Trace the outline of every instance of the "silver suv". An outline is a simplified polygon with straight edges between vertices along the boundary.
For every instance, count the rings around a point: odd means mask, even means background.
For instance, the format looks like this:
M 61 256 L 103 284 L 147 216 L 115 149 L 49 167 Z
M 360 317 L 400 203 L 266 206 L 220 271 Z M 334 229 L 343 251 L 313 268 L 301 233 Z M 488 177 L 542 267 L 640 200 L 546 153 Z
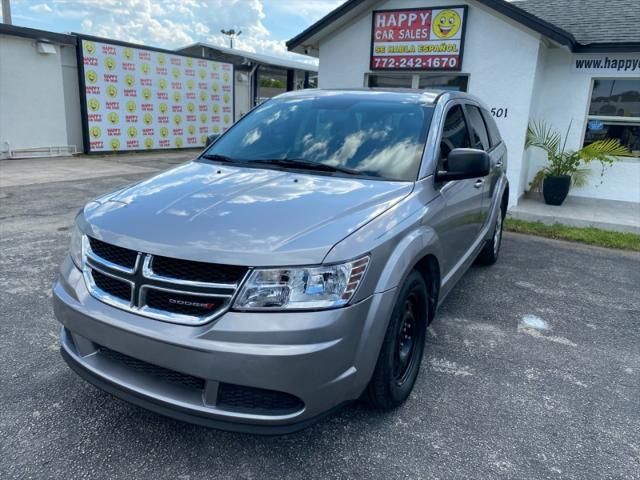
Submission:
M 262 433 L 286 433 L 302 428 L 346 402 L 361 398 L 381 409 L 392 409 L 406 400 L 415 383 L 424 350 L 426 330 L 440 304 L 473 261 L 492 265 L 498 256 L 508 196 L 505 146 L 491 116 L 478 100 L 466 94 L 434 91 L 335 91 L 309 90 L 281 95 L 255 108 L 193 161 L 88 203 L 76 218 L 70 249 L 54 288 L 55 313 L 62 326 L 62 355 L 73 370 L 91 383 L 123 399 L 168 416 L 217 428 Z

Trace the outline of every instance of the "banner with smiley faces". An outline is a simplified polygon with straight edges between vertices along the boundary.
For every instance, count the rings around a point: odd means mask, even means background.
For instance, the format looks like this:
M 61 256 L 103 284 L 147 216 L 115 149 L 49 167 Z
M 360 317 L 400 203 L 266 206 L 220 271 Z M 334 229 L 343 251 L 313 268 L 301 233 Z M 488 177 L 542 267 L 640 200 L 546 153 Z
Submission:
M 370 69 L 377 70 L 461 71 L 462 66 L 462 57 L 464 42 L 467 6 L 455 6 L 453 7 L 439 7 L 373 11 L 373 18 Z
M 234 117 L 234 72 L 232 64 L 178 55 L 168 51 L 152 49 L 90 37 L 80 37 L 81 84 L 84 88 L 85 126 L 85 149 L 87 153 L 100 152 L 204 147 L 208 135 L 225 132 L 232 124 Z

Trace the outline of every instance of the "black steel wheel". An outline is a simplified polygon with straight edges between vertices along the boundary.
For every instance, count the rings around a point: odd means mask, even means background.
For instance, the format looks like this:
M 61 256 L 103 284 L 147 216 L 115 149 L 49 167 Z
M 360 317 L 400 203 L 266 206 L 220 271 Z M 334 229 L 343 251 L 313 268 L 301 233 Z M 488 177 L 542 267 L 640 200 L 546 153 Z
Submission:
M 375 407 L 385 410 L 390 410 L 400 405 L 408 398 L 415 384 L 423 354 L 427 327 L 429 322 L 428 315 L 428 293 L 426 284 L 421 274 L 416 270 L 409 274 L 400 290 L 372 377 L 363 395 L 363 400 Z
M 483 265 L 493 265 L 498 259 L 502 240 L 504 217 L 506 212 L 503 211 L 503 205 L 499 209 L 492 233 L 491 239 L 487 241 L 485 245 L 476 258 L 476 263 Z

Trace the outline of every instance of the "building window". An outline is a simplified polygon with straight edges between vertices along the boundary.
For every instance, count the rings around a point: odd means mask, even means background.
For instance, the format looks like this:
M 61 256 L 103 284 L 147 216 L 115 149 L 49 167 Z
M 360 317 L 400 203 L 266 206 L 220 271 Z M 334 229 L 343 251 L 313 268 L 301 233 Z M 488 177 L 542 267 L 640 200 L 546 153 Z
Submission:
M 628 147 L 632 155 L 640 158 L 640 77 L 630 79 L 594 79 L 584 140 L 585 145 L 607 138 L 619 139 L 621 144 Z
M 368 76 L 368 87 L 397 88 L 412 88 L 412 84 L 413 80 L 412 75 L 407 74 L 403 75 L 388 75 L 372 74 Z
M 403 88 L 426 89 L 439 89 L 459 91 L 466 91 L 468 83 L 468 75 L 425 74 L 417 73 L 403 73 L 365 74 L 365 86 L 376 88 Z
M 457 91 L 467 91 L 468 80 L 468 76 L 456 75 L 420 75 L 418 88 L 423 89 L 433 88 Z

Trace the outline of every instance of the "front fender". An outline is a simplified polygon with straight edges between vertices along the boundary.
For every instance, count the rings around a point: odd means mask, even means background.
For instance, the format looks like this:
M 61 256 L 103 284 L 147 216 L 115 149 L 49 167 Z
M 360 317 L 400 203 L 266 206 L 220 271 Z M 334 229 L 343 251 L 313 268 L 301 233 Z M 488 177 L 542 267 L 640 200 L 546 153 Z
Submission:
M 438 260 L 441 256 L 441 247 L 437 233 L 430 227 L 422 224 L 409 233 L 398 243 L 389 256 L 383 269 L 380 274 L 375 288 L 375 292 L 380 292 L 400 286 L 419 261 L 427 255 L 432 255 Z

